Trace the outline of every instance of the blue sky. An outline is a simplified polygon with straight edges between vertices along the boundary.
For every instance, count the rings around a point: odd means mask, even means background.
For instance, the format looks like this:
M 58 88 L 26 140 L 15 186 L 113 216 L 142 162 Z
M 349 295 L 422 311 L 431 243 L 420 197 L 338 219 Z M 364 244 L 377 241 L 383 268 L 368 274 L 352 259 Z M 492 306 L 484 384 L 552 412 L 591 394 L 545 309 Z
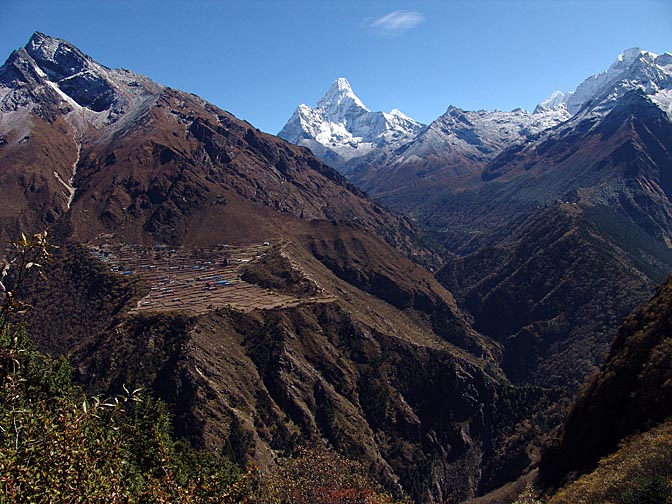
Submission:
M 123 67 L 141 73 L 163 84 L 194 93 L 264 130 L 276 134 L 300 102 L 314 105 L 334 80 L 344 75 L 351 83 L 355 92 L 370 109 L 388 111 L 395 107 L 421 122 L 431 122 L 451 104 L 465 109 L 530 109 L 556 89 L 571 91 L 587 76 L 607 68 L 622 50 L 636 46 L 658 53 L 672 51 L 672 0 L 620 0 L 447 0 L 421 1 L 345 0 L 328 2 L 319 0 L 103 0 L 44 0 L 0 0 L 0 60 L 26 43 L 34 30 L 66 39 L 107 67 Z

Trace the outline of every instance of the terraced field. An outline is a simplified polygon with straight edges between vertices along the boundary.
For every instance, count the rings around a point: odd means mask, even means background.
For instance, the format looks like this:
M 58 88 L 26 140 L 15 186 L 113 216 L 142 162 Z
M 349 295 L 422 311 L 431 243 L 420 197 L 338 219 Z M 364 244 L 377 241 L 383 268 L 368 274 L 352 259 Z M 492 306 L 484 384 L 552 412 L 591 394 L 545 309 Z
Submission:
M 272 246 L 268 243 L 242 247 L 238 246 L 220 245 L 205 249 L 176 248 L 172 249 L 160 244 L 151 248 L 98 241 L 89 245 L 89 249 L 93 255 L 109 265 L 111 271 L 128 276 L 140 276 L 150 287 L 150 293 L 138 301 L 131 313 L 146 311 L 182 311 L 191 315 L 202 314 L 219 308 L 226 307 L 244 312 L 294 306 L 305 303 L 332 302 L 334 298 L 324 293 L 309 297 L 298 297 L 279 292 L 243 281 L 241 277 L 243 267 L 265 256 Z

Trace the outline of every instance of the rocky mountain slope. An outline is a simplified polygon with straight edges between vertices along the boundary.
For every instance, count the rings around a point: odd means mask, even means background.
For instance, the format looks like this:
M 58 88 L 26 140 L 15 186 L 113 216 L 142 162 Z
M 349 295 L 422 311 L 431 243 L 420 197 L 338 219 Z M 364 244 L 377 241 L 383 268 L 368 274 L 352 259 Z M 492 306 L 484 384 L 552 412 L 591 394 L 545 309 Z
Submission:
M 474 317 L 474 327 L 504 344 L 504 368 L 509 378 L 517 383 L 532 383 L 565 388 L 569 397 L 601 363 L 613 337 L 614 329 L 632 309 L 647 299 L 656 284 L 669 268 L 670 252 L 660 245 L 637 241 L 637 229 L 633 224 L 626 230 L 633 233 L 628 247 L 619 245 L 620 236 L 612 235 L 614 222 L 619 216 L 594 214 L 569 203 L 548 208 L 513 231 L 509 238 L 451 262 L 438 274 L 438 278 L 456 292 L 460 302 Z
M 627 317 L 618 330 L 605 363 L 582 387 L 564 422 L 545 447 L 538 470 L 532 471 L 514 482 L 484 496 L 466 501 L 472 504 L 513 504 L 544 503 L 548 504 L 639 503 L 666 503 L 672 498 L 672 466 L 669 462 L 672 451 L 672 425 L 670 400 L 670 317 L 672 313 L 672 279 L 668 278 L 657 290 L 654 296 Z
M 669 478 L 670 470 L 669 461 L 659 456 L 665 454 L 669 457 L 670 431 L 669 417 L 672 413 L 669 385 L 670 381 L 670 327 L 672 312 L 672 284 L 669 279 L 656 293 L 652 300 L 629 316 L 620 328 L 604 366 L 582 391 L 572 409 L 556 444 L 545 452 L 540 469 L 540 480 L 548 485 L 557 487 L 583 473 L 588 475 L 561 492 L 550 502 L 575 502 L 580 494 L 595 499 L 607 495 L 616 495 L 648 489 L 650 496 L 656 490 L 661 493 L 658 502 L 665 502 L 670 496 Z M 613 453 L 610 459 L 605 459 L 595 472 L 599 459 Z M 632 436 L 619 451 L 619 444 L 629 436 Z M 624 479 L 623 471 L 629 471 L 631 480 Z M 636 458 L 637 464 L 628 464 L 628 458 Z
M 164 88 L 146 78 L 124 70 L 110 70 L 98 64 L 73 47 L 41 34 L 36 33 L 25 47 L 14 52 L 0 70 L 0 156 L 3 168 L 0 181 L 2 188 L 3 203 L 0 218 L 3 230 L 35 229 L 53 222 L 69 210 L 75 195 L 75 182 L 84 136 L 104 129 L 112 136 L 137 119 L 139 111 L 155 101 Z
M 195 443 L 244 463 L 252 459 L 263 467 L 300 444 L 325 443 L 363 462 L 390 488 L 419 502 L 459 501 L 516 476 L 530 461 L 526 443 L 538 432 L 527 428 L 527 416 L 549 407 L 549 391 L 510 385 L 499 367 L 502 345 L 474 331 L 450 293 L 416 262 L 440 264 L 436 254 L 426 247 L 413 224 L 375 203 L 305 149 L 273 137 L 190 94 L 162 86 L 126 70 L 109 70 L 66 42 L 37 33 L 0 68 L 0 215 L 4 237 L 47 227 L 59 246 L 56 262 L 47 269 L 48 283 L 34 291 L 30 330 L 44 350 L 72 355 L 80 380 L 92 391 L 107 392 L 142 384 L 170 402 L 177 417 L 177 431 Z
M 272 216 L 355 221 L 363 226 L 376 229 L 400 245 L 413 230 L 410 225 L 378 206 L 303 149 L 296 148 L 258 130 L 194 96 L 158 85 L 146 78 L 124 70 L 110 70 L 98 64 L 67 43 L 36 33 L 26 47 L 12 54 L 0 71 L 0 100 L 3 144 L 0 151 L 4 201 L 2 216 L 5 229 L 34 229 L 53 222 L 65 214 L 74 234 L 80 240 L 88 240 L 102 232 L 120 233 L 125 240 L 183 242 L 229 240 L 252 225 L 236 226 L 236 221 L 266 211 Z M 257 220 L 259 237 L 269 233 L 265 217 Z M 260 211 L 246 212 L 245 205 L 256 204 Z M 382 228 L 394 221 L 396 230 Z
M 553 369 L 566 377 L 558 382 L 575 386 L 601 362 L 620 319 L 645 300 L 655 285 L 664 279 L 672 267 L 670 248 L 670 190 L 669 169 L 672 164 L 672 129 L 669 116 L 646 91 L 637 86 L 621 93 L 624 83 L 617 82 L 568 121 L 542 134 L 536 141 L 506 149 L 483 169 L 477 186 L 452 193 L 445 192 L 418 211 L 420 221 L 462 257 L 440 274 L 445 284 L 455 292 L 474 315 L 476 327 L 510 345 L 512 356 L 521 350 L 517 345 L 528 339 L 523 347 L 540 361 L 531 372 L 535 383 L 546 383 L 557 376 Z M 632 63 L 635 67 L 653 59 L 644 54 Z

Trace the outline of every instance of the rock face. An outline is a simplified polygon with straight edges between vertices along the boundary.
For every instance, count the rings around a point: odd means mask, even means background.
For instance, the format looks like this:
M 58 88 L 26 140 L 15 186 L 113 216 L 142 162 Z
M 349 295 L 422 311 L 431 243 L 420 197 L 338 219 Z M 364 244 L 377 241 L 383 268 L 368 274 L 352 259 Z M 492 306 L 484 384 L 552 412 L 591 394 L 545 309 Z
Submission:
M 99 64 L 66 41 L 35 33 L 26 46 L 12 53 L 5 64 L 0 79 L 1 111 L 6 112 L 18 112 L 24 109 L 33 110 L 48 102 L 63 101 L 96 125 L 111 124 L 123 113 L 127 113 L 158 94 L 164 88 L 145 77 L 123 69 L 112 70 Z
M 512 478 L 530 462 L 521 436 L 528 413 L 546 407 L 547 392 L 510 385 L 500 370 L 501 345 L 473 330 L 451 295 L 428 272 L 407 258 L 438 266 L 441 260 L 423 244 L 413 224 L 378 205 L 306 150 L 264 133 L 197 97 L 162 86 L 128 71 L 107 69 L 64 41 L 36 33 L 26 47 L 12 54 L 0 72 L 0 214 L 2 233 L 10 237 L 48 227 L 60 246 L 59 259 L 47 272 L 51 281 L 34 294 L 30 331 L 45 350 L 72 355 L 80 380 L 93 391 L 111 393 L 126 385 L 146 385 L 173 405 L 177 431 L 199 444 L 243 462 L 251 459 L 264 466 L 303 443 L 322 442 L 363 461 L 389 488 L 409 494 L 418 502 L 457 502 Z M 142 257 L 147 271 L 160 266 L 161 254 L 187 254 L 234 245 L 264 252 L 235 264 L 233 291 L 260 283 L 259 290 L 293 302 L 266 307 L 207 303 L 197 314 L 180 309 L 180 299 L 152 310 L 139 310 L 157 280 L 129 270 L 126 276 L 111 271 L 107 246 L 121 251 L 119 261 Z M 361 114 L 359 126 L 375 125 Z M 353 108 L 358 101 L 345 95 Z M 102 253 L 93 257 L 92 244 Z

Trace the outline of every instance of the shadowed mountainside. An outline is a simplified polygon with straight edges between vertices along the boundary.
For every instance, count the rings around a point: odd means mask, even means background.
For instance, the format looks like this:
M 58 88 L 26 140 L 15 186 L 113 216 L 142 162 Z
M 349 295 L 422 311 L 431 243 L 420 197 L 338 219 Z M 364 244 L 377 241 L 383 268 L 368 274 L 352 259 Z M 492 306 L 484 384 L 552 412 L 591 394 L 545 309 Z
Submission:
M 648 430 L 672 415 L 672 401 L 669 384 L 672 377 L 671 366 L 672 282 L 668 279 L 648 304 L 640 308 L 627 318 L 619 330 L 607 360 L 601 370 L 581 392 L 566 421 L 558 444 L 547 451 L 542 459 L 540 474 L 542 481 L 556 485 L 571 473 L 582 473 L 594 468 L 598 460 L 615 450 L 619 442 L 629 435 Z
M 504 368 L 515 382 L 565 386 L 572 391 L 603 362 L 613 334 L 624 316 L 648 298 L 655 285 L 664 279 L 672 267 L 672 255 L 669 245 L 672 204 L 667 195 L 670 190 L 669 169 L 672 163 L 667 145 L 672 145 L 672 126 L 664 113 L 638 92 L 629 93 L 604 116 L 591 115 L 589 110 L 548 133 L 545 140 L 505 151 L 484 169 L 480 188 L 457 195 L 450 205 L 442 207 L 442 217 L 432 221 L 431 228 L 460 254 L 437 275 L 474 317 L 475 328 L 505 344 Z M 473 225 L 471 234 L 462 229 L 461 239 L 456 237 L 461 226 Z M 437 231 L 452 222 L 449 232 Z M 466 214 L 471 211 L 474 217 L 468 222 Z

